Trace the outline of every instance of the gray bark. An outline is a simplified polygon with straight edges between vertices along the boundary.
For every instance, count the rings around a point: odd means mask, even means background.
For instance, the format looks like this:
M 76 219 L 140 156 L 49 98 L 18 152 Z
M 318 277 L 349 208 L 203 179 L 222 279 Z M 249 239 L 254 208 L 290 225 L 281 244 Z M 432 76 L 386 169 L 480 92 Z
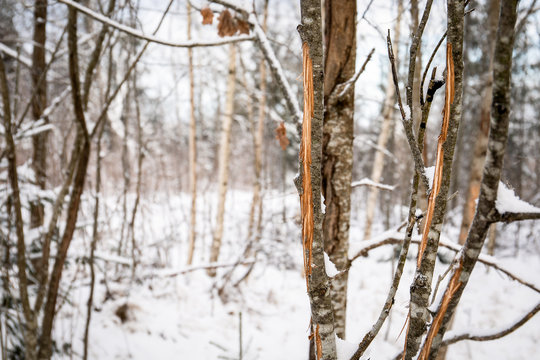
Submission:
M 428 233 L 426 247 L 418 265 L 411 287 L 410 314 L 409 325 L 406 338 L 405 359 L 410 360 L 418 353 L 422 337 L 427 329 L 430 318 L 428 307 L 439 239 L 445 216 L 450 183 L 453 158 L 459 124 L 461 119 L 462 105 L 462 91 L 463 61 L 462 57 L 463 45 L 463 22 L 465 1 L 459 0 L 448 0 L 448 33 L 447 42 L 452 45 L 452 56 L 454 64 L 454 98 L 450 110 L 447 138 L 443 145 L 443 167 L 441 187 L 436 198 L 432 221 Z
M 433 347 L 430 354 L 430 359 L 435 357 L 450 319 L 454 313 L 463 291 L 467 284 L 471 273 L 477 261 L 491 224 L 501 218 L 497 213 L 495 205 L 499 183 L 501 176 L 508 135 L 510 106 L 510 84 L 515 25 L 517 16 L 517 6 L 518 0 L 501 1 L 500 15 L 494 54 L 493 81 L 493 87 L 490 129 L 487 154 L 483 170 L 483 175 L 476 213 L 463 250 L 457 260 L 459 266 L 452 276 L 458 280 L 460 285 L 456 292 L 452 294 L 448 309 L 443 313 L 442 324 L 433 341 Z M 440 304 L 437 314 L 441 313 Z
M 296 181 L 302 204 L 302 232 L 304 248 L 304 261 L 307 289 L 311 307 L 312 328 L 314 332 L 315 348 L 318 359 L 333 360 L 337 358 L 330 284 L 325 268 L 322 230 L 321 193 L 321 178 L 324 90 L 323 47 L 321 25 L 321 2 L 317 0 L 301 0 L 301 25 L 297 26 L 303 43 L 304 55 L 304 118 L 302 126 L 302 137 L 301 154 L 299 162 L 300 176 Z
M 352 175 L 354 119 L 354 86 L 342 96 L 339 85 L 345 83 L 354 76 L 356 56 L 356 27 L 350 25 L 356 23 L 356 0 L 347 0 L 343 1 L 325 1 L 325 40 L 326 46 L 324 87 L 325 105 L 323 133 L 322 184 L 326 212 L 323 223 L 324 248 L 331 260 L 339 271 L 346 269 L 348 265 L 349 231 L 350 223 L 350 199 Z M 346 325 L 347 292 L 348 272 L 331 280 L 335 332 L 340 338 L 345 339 Z

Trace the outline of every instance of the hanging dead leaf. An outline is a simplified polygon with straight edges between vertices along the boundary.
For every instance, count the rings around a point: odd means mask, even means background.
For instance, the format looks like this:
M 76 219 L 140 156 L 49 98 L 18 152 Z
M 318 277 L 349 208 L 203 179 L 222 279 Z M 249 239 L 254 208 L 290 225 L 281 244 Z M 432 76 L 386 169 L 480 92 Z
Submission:
M 288 138 L 287 137 L 286 133 L 286 129 L 283 122 L 281 122 L 278 126 L 275 131 L 276 133 L 276 140 L 277 138 L 282 149 L 283 150 L 285 150 L 289 144 L 290 143 Z
M 218 19 L 219 23 L 218 24 L 218 35 L 221 37 L 234 35 L 237 31 L 237 28 L 236 23 L 230 12 L 228 10 L 224 10 L 220 15 Z
M 240 34 L 249 34 L 250 30 L 249 23 L 245 21 L 240 19 L 236 19 L 236 23 L 238 30 Z
M 213 15 L 214 17 L 212 10 L 208 7 L 202 8 L 200 12 L 203 18 L 202 23 L 204 25 L 211 25 L 213 22 Z

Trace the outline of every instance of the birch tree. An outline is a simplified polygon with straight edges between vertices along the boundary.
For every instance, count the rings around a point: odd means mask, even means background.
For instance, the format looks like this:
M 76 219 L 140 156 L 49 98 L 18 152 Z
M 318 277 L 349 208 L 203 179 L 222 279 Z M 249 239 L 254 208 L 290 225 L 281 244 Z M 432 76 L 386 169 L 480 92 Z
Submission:
M 222 125 L 220 141 L 219 158 L 218 183 L 218 200 L 216 221 L 210 253 L 210 262 L 216 262 L 219 257 L 223 234 L 223 228 L 229 169 L 230 147 L 231 128 L 234 112 L 234 104 L 236 80 L 236 46 L 232 43 L 229 48 L 229 64 L 225 110 L 222 116 Z M 216 268 L 211 268 L 206 272 L 211 276 L 216 276 Z
M 191 204 L 190 219 L 189 247 L 187 264 L 190 265 L 192 264 L 196 238 L 196 220 L 197 186 L 197 165 L 196 161 L 197 157 L 196 148 L 196 129 L 195 106 L 194 81 L 193 66 L 193 49 L 188 48 L 188 60 L 190 109 L 189 149 L 189 161 Z M 191 40 L 191 5 L 189 1 L 187 1 L 187 37 L 188 41 Z

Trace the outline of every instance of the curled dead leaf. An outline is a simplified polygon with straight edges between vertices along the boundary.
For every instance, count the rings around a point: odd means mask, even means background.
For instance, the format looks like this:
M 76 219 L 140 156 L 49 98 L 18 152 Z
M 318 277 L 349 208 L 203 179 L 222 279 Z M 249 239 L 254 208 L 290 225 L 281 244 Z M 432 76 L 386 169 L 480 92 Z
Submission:
M 287 137 L 286 133 L 286 129 L 284 125 L 284 122 L 281 122 L 278 126 L 275 131 L 276 133 L 276 140 L 277 138 L 282 149 L 283 150 L 285 150 L 289 144 L 290 143 L 288 138 Z
M 223 10 L 225 11 L 222 11 L 218 19 L 219 23 L 218 24 L 218 35 L 221 37 L 234 35 L 237 31 L 238 29 L 237 28 L 236 21 L 228 10 Z
M 200 12 L 203 18 L 202 21 L 203 26 L 204 25 L 211 25 L 213 22 L 213 15 L 214 17 L 212 10 L 208 7 L 202 8 Z
M 237 28 L 240 34 L 249 34 L 250 30 L 249 23 L 243 20 L 239 19 L 237 19 L 236 22 Z

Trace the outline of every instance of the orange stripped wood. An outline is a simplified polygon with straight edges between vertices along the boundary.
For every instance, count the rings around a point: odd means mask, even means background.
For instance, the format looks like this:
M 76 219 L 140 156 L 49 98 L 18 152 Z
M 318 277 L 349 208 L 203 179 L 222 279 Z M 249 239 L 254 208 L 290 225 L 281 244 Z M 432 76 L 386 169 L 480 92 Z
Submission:
M 308 278 L 311 273 L 312 253 L 314 219 L 313 198 L 311 176 L 311 164 L 312 160 L 311 151 L 311 122 L 314 115 L 314 99 L 313 76 L 313 68 L 312 61 L 309 54 L 309 46 L 305 42 L 303 45 L 303 80 L 304 108 L 302 128 L 302 135 L 300 151 L 300 159 L 302 163 L 302 192 L 300 196 L 301 205 L 302 227 L 302 239 L 304 254 L 304 267 L 306 279 L 306 286 L 309 288 Z
M 437 334 L 440 328 L 443 319 L 452 298 L 456 292 L 462 284 L 459 280 L 462 270 L 462 259 L 459 263 L 450 281 L 443 297 L 439 311 L 433 320 L 432 324 L 428 333 L 426 340 L 418 358 L 418 360 L 428 360 L 429 354 L 432 344 L 434 338 Z
M 428 236 L 432 221 L 435 207 L 435 202 L 441 186 L 442 181 L 443 163 L 444 152 L 443 147 L 447 137 L 448 128 L 450 116 L 450 107 L 454 99 L 454 65 L 452 55 L 452 45 L 448 42 L 446 56 L 447 64 L 447 69 L 445 93 L 445 105 L 443 111 L 443 120 L 437 146 L 437 152 L 433 182 L 428 201 L 428 206 L 425 225 L 423 230 L 422 239 L 418 252 L 417 265 L 419 269 L 427 244 Z

